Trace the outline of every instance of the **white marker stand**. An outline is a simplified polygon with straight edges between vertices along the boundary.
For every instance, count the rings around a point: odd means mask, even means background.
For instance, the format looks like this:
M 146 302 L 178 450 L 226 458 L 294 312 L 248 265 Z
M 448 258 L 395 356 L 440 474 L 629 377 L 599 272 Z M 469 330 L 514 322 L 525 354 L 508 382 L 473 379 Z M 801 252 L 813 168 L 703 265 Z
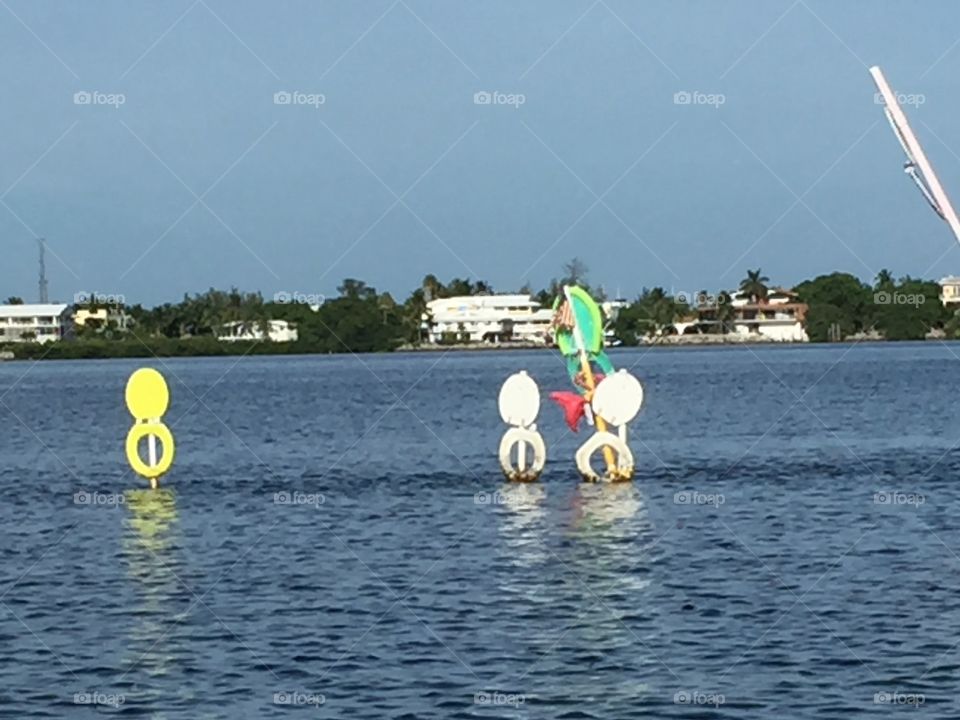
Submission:
M 156 467 L 158 459 L 157 450 L 157 437 L 153 434 L 147 436 L 148 444 L 148 459 L 150 467 Z M 158 485 L 158 480 L 155 478 L 150 479 L 150 484 L 152 489 L 157 489 Z
M 546 462 L 546 447 L 543 439 L 537 430 L 535 423 L 540 407 L 540 393 L 536 383 L 524 370 L 509 377 L 501 388 L 498 401 L 501 416 L 505 423 L 512 426 L 504 435 L 500 444 L 499 453 L 500 464 L 506 478 L 511 481 L 530 482 L 538 480 Z M 526 455 L 528 443 L 533 447 L 533 465 L 528 468 Z M 513 464 L 513 449 L 517 446 L 517 463 Z
M 632 453 L 627 443 L 627 425 L 639 412 L 642 406 L 644 395 L 642 386 L 636 378 L 625 370 L 620 370 L 601 381 L 594 392 L 591 403 L 593 412 L 605 420 L 609 425 L 617 427 L 617 435 L 610 432 L 595 432 L 577 451 L 575 457 L 577 467 L 584 479 L 593 482 L 610 478 L 603 477 L 594 470 L 590 462 L 592 455 L 604 447 L 610 447 L 617 455 L 617 479 L 628 479 L 632 477 L 635 465 Z

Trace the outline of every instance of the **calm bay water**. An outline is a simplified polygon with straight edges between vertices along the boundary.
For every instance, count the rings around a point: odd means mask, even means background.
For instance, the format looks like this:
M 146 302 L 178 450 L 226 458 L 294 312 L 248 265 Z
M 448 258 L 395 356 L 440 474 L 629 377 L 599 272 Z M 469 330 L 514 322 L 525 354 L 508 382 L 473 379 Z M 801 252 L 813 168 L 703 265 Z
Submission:
M 960 384 L 960 344 L 630 350 L 612 356 L 644 381 L 647 398 L 632 441 L 639 468 L 635 484 L 614 487 L 579 484 L 572 458 L 580 439 L 565 428 L 559 411 L 545 399 L 539 424 L 548 444 L 549 464 L 540 485 L 505 486 L 494 457 L 503 427 L 495 403 L 500 383 L 513 371 L 527 369 L 545 392 L 569 387 L 562 362 L 554 353 L 467 353 L 373 356 L 4 363 L 0 371 L 0 717 L 260 718 L 290 715 L 347 718 L 629 718 L 633 717 L 844 718 L 863 711 L 930 717 L 957 717 L 960 672 L 960 439 L 955 388 Z M 122 400 L 126 377 L 142 364 L 159 368 L 168 377 L 173 401 L 165 419 L 177 438 L 177 461 L 160 492 L 148 492 L 126 467 L 121 446 L 131 422 Z

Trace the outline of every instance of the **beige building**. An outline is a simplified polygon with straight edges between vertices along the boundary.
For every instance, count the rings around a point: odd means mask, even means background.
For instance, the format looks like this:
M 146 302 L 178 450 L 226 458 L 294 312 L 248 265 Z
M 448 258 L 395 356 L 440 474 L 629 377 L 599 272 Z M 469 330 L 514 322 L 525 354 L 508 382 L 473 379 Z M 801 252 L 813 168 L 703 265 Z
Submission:
M 946 307 L 955 309 L 960 308 L 960 277 L 948 276 L 939 281 L 940 289 L 940 299 L 942 304 Z
M 109 322 L 113 322 L 119 330 L 126 330 L 128 325 L 129 317 L 121 310 L 110 309 L 103 307 L 92 309 L 80 307 L 75 312 L 73 318 L 74 324 L 78 327 L 84 326 L 90 321 L 96 321 L 102 327 L 106 327 Z

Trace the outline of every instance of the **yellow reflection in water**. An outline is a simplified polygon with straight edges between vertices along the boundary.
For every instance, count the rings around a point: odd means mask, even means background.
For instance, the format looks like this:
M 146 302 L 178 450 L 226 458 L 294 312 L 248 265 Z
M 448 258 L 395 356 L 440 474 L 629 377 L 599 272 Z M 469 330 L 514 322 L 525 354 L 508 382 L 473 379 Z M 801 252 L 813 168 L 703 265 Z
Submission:
M 130 635 L 132 656 L 131 661 L 132 670 L 142 669 L 151 675 L 165 675 L 172 661 L 167 640 L 171 624 L 175 620 L 172 599 L 177 591 L 179 583 L 172 569 L 176 563 L 173 552 L 177 514 L 176 498 L 171 489 L 159 488 L 154 490 L 140 489 L 126 491 L 125 506 L 130 512 L 123 541 L 124 554 L 128 565 L 128 575 L 134 583 L 139 602 L 132 613 L 136 620 Z

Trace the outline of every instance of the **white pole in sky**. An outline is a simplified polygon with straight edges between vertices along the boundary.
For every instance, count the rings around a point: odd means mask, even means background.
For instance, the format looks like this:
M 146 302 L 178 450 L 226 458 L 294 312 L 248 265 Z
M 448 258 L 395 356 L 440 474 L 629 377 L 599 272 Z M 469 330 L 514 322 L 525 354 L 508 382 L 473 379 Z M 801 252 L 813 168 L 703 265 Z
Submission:
M 960 221 L 947 195 L 937 177 L 918 140 L 912 130 L 894 92 L 891 88 L 879 67 L 873 66 L 869 70 L 884 101 L 890 119 L 911 161 L 915 163 L 937 207 L 950 227 L 956 239 L 960 243 Z

